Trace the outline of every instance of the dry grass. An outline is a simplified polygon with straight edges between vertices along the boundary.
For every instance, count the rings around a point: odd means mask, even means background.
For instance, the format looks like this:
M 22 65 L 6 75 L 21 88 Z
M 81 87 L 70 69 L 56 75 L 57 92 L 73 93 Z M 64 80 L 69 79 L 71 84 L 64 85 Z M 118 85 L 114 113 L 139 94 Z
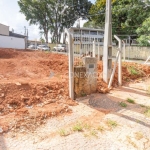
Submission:
M 59 131 L 59 135 L 62 136 L 66 136 L 70 135 L 70 132 L 64 129 L 60 129 Z
M 150 107 L 146 107 L 145 113 L 144 111 L 145 116 L 150 117 Z
M 137 146 L 132 140 L 130 136 L 126 136 L 128 143 L 130 143 L 133 147 L 138 148 Z
M 84 127 L 82 123 L 78 122 L 73 126 L 72 130 L 75 131 L 82 132 L 83 131 L 83 127 Z
M 138 140 L 140 140 L 144 137 L 143 134 L 144 133 L 138 132 L 135 133 L 135 138 Z
M 114 128 L 118 126 L 118 123 L 115 121 L 113 120 L 108 119 L 110 120 L 106 120 L 108 121 L 106 123 L 109 127 Z
M 147 94 L 150 95 L 150 85 L 147 89 Z

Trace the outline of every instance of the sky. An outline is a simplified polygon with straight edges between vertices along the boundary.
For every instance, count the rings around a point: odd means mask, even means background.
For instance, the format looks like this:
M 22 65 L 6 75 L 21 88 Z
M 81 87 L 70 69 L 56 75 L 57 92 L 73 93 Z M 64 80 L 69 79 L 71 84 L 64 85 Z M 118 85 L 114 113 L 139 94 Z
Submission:
M 29 24 L 26 20 L 24 15 L 19 12 L 20 10 L 20 9 L 17 2 L 19 0 L 0 0 L 0 23 L 9 26 L 9 30 L 12 31 L 12 29 L 13 29 L 15 33 L 23 34 L 23 36 L 25 31 L 24 27 L 28 28 L 29 34 L 29 39 L 31 40 L 35 40 L 40 38 L 40 36 L 38 26 L 33 25 L 29 25 Z M 89 0 L 93 3 L 96 1 L 94 0 Z M 84 22 L 80 23 L 83 24 L 83 23 Z

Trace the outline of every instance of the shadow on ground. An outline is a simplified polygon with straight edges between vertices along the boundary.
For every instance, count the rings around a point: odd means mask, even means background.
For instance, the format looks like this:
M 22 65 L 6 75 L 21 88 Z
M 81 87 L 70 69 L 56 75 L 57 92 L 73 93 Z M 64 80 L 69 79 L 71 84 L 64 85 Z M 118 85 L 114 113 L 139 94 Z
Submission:
M 128 102 L 123 98 L 118 98 L 117 95 L 115 96 L 111 94 L 100 94 L 96 93 L 86 97 L 77 99 L 77 101 L 85 104 L 92 108 L 97 110 L 106 114 L 114 114 L 118 116 L 122 117 L 126 119 L 140 124 L 146 127 L 150 128 L 150 119 L 146 119 L 146 117 L 144 114 L 146 107 L 140 103 L 141 104 L 138 104 L 138 100 L 133 104 Z M 134 90 L 128 87 L 124 88 L 122 87 L 118 89 L 115 90 L 120 91 L 122 91 L 130 93 L 130 94 L 135 93 L 139 95 L 139 99 L 140 99 L 140 95 L 143 96 L 149 96 L 148 94 L 137 91 L 136 89 Z M 128 106 L 125 107 L 122 107 L 120 103 L 122 102 L 124 103 Z M 122 97 L 126 97 L 126 95 L 122 95 Z M 143 104 L 145 104 L 145 100 L 143 100 Z M 148 102 L 148 99 L 147 100 Z

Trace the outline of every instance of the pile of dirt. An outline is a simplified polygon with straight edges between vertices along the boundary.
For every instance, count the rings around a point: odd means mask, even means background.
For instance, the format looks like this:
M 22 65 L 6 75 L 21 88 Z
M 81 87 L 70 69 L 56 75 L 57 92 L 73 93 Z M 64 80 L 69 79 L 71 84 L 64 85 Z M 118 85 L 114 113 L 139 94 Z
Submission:
M 126 84 L 128 82 L 139 82 L 141 78 L 148 78 L 150 75 L 150 67 L 148 65 L 144 65 L 136 63 L 130 62 L 123 62 L 122 65 L 122 78 L 123 84 Z M 98 71 L 100 75 L 99 74 L 98 82 L 97 91 L 101 93 L 108 93 L 110 89 L 108 89 L 108 85 L 103 81 L 102 76 L 103 66 L 102 61 L 99 61 L 98 64 Z M 114 77 L 113 84 L 112 82 L 112 87 L 117 87 L 118 85 L 118 68 L 117 66 L 116 71 Z
M 77 103 L 69 98 L 68 89 L 68 57 L 64 55 L 48 53 L 45 52 L 35 51 L 13 50 L 11 49 L 0 49 L 0 110 L 0 120 L 1 118 L 0 126 L 4 132 L 15 129 L 19 127 L 29 127 L 32 131 L 31 124 L 40 124 L 44 123 L 43 118 L 46 119 L 46 118 L 56 116 L 65 113 L 71 112 L 69 106 L 77 105 Z M 34 119 L 36 123 L 33 123 L 33 113 L 34 115 Z

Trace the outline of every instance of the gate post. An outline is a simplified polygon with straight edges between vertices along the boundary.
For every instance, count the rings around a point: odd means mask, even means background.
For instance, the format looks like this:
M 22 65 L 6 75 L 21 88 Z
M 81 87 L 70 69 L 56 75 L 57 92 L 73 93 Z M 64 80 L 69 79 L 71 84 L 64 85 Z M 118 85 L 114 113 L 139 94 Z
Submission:
M 71 32 L 73 31 L 70 29 L 68 30 L 66 30 L 68 37 L 68 50 L 69 54 L 68 52 L 69 56 L 69 97 L 72 99 L 74 99 L 74 67 L 73 63 L 74 59 L 72 58 L 74 58 L 73 54 L 74 56 L 73 45 L 73 38 Z
M 93 55 L 91 56 L 95 57 L 96 46 L 95 45 L 95 40 L 94 38 L 93 45 Z
M 118 83 L 120 87 L 122 84 L 122 43 L 121 39 L 118 39 L 119 43 L 119 48 L 120 52 L 118 62 Z
M 119 53 L 120 51 L 118 58 L 118 82 L 121 87 L 122 83 L 122 40 L 115 35 L 114 34 L 115 39 L 119 42 Z

